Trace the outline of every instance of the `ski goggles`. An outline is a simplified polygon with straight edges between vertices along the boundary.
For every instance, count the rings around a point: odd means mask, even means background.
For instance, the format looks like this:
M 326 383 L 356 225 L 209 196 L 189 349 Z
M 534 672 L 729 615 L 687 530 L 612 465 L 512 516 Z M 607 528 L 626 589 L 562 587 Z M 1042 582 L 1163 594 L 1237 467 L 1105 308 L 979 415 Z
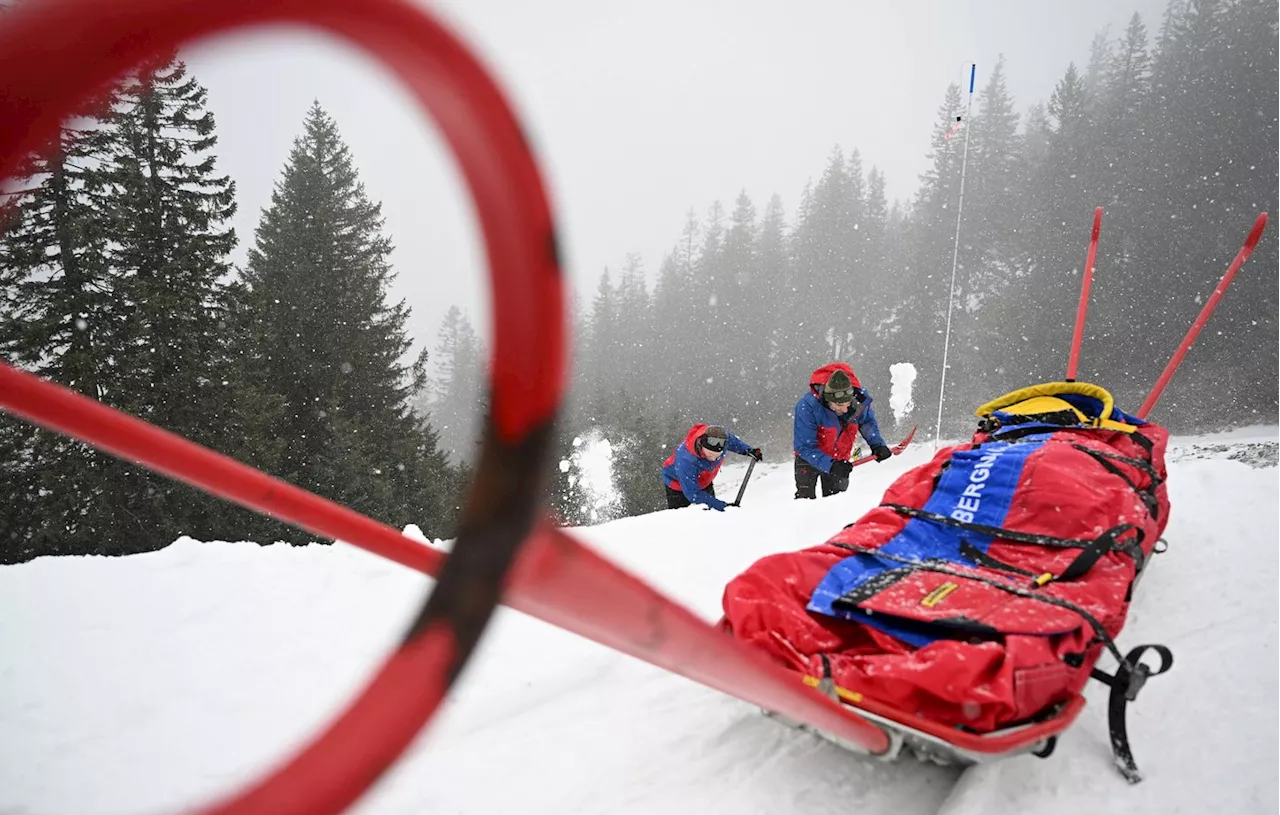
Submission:
M 721 452 L 725 447 L 727 439 L 705 435 L 702 438 L 702 446 L 706 449 L 715 452 Z
M 831 402 L 840 403 L 848 403 L 853 401 L 858 391 L 857 388 L 851 387 L 850 388 L 837 390 L 828 390 L 824 391 L 825 398 Z

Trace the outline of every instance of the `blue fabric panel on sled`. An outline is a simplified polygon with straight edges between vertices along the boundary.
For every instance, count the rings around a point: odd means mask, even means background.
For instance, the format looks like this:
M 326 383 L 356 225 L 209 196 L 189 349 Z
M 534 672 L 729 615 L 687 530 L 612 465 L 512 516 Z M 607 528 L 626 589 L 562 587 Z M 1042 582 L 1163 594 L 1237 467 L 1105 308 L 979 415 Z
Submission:
M 998 527 L 1002 526 L 1010 508 L 1027 458 L 1044 444 L 1045 436 L 1028 436 L 1016 443 L 992 442 L 975 449 L 955 451 L 923 510 L 971 523 Z M 834 601 L 889 570 L 901 568 L 903 564 L 863 554 L 857 554 L 836 563 L 814 590 L 807 608 L 811 611 L 867 624 L 918 647 L 938 639 L 927 624 L 899 622 L 882 614 L 872 615 L 857 609 L 833 608 Z M 877 550 L 895 556 L 920 561 L 937 560 L 974 565 L 960 553 L 961 538 L 985 553 L 992 540 L 990 536 L 946 526 L 927 520 L 912 518 L 897 535 Z

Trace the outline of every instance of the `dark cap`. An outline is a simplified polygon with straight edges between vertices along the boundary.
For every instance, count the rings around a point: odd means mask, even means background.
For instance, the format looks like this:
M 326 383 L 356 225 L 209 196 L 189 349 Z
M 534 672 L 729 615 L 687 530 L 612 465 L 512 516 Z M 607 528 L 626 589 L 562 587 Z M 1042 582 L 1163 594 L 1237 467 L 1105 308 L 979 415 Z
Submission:
M 831 375 L 824 386 L 823 393 L 825 399 L 830 402 L 840 404 L 850 403 L 854 400 L 855 388 L 850 378 L 844 371 L 836 369 Z

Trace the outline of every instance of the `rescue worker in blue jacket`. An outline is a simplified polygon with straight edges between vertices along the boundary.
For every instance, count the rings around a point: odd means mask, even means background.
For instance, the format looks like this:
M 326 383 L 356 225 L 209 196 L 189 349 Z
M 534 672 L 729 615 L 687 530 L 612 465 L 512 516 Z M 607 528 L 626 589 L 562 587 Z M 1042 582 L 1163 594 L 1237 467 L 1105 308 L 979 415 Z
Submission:
M 852 467 L 851 456 L 856 435 L 860 432 L 869 445 L 877 461 L 883 461 L 893 455 L 880 433 L 870 397 L 847 364 L 837 362 L 820 367 L 811 374 L 809 391 L 796 404 L 794 413 L 793 442 L 795 461 L 796 498 L 816 499 L 817 482 L 821 479 L 824 498 L 847 490 Z
M 762 460 L 762 453 L 759 447 L 752 447 L 740 438 L 718 425 L 694 424 L 683 441 L 665 461 L 661 470 L 669 508 L 680 508 L 695 504 L 703 504 L 721 512 L 729 505 L 715 496 L 713 482 L 720 469 L 726 451 L 750 456 L 758 461 Z

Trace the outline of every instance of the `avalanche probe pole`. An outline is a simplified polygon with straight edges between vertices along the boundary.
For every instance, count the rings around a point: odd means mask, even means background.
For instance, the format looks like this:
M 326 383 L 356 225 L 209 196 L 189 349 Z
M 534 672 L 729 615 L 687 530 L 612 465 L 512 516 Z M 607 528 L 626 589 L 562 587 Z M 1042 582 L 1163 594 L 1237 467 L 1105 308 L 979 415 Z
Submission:
M 1103 209 L 1098 206 L 1094 212 L 1094 216 L 1090 243 L 1088 249 L 1074 331 L 1071 346 L 1065 381 L 1074 382 L 1076 378 L 1085 322 L 1088 306 L 1093 272 L 1100 232 Z
M 1200 330 L 1214 310 L 1238 270 L 1251 254 L 1258 243 L 1267 222 L 1268 216 L 1266 212 L 1261 212 L 1257 218 L 1244 244 L 1213 292 L 1137 412 L 1138 418 L 1145 419 L 1156 403 L 1184 357 L 1197 337 Z
M 740 506 L 740 503 L 753 470 L 756 463 L 756 458 L 752 457 L 749 463 L 747 471 L 743 481 L 740 486 L 739 490 L 733 504 L 735 506 Z
M 938 414 L 934 440 L 934 450 L 938 448 L 943 410 L 947 365 L 953 306 L 959 242 L 968 147 L 970 130 L 970 116 L 976 72 L 976 64 L 971 64 L 971 71 L 967 106 L 964 118 L 965 132 L 965 141 L 962 162 L 956 224 L 950 285 L 948 296 L 948 304 L 939 398 Z

